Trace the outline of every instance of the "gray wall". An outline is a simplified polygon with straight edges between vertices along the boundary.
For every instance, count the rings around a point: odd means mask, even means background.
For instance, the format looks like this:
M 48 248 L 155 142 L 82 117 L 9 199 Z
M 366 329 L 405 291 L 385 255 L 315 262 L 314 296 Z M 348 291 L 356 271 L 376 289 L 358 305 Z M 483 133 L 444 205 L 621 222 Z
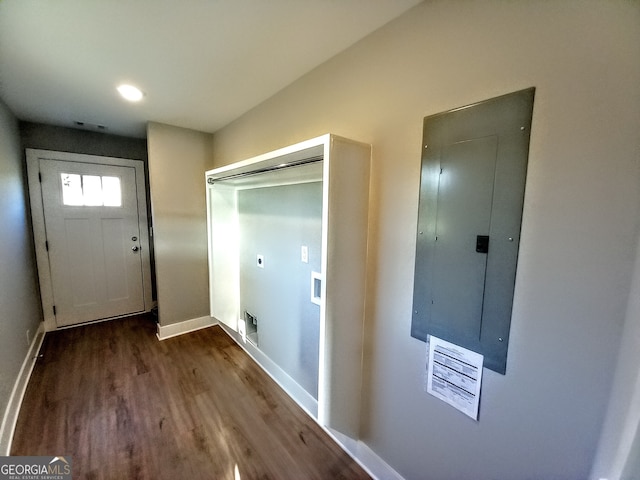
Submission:
M 214 160 L 219 166 L 329 132 L 373 144 L 367 310 L 361 440 L 407 479 L 588 479 L 609 399 L 624 322 L 638 322 L 638 315 L 626 315 L 633 268 L 640 213 L 640 170 L 638 166 L 638 134 L 640 122 L 640 3 L 627 1 L 571 0 L 560 2 L 487 0 L 482 2 L 426 1 L 303 77 L 214 135 Z M 423 392 L 425 344 L 410 337 L 410 327 L 423 117 L 531 86 L 536 90 L 523 223 L 506 376 L 485 370 L 479 419 L 477 423 Z
M 37 278 L 25 176 L 25 170 L 17 120 L 0 99 L 0 307 L 0 418 L 3 417 L 14 385 L 28 350 L 27 331 L 34 336 L 42 319 L 41 305 L 37 283 Z
M 312 271 L 321 272 L 322 194 L 322 182 L 240 190 L 238 194 L 238 207 L 240 234 L 240 291 L 241 313 L 247 310 L 258 318 L 259 348 L 301 386 L 316 399 L 318 394 L 319 331 L 320 307 L 310 301 L 310 280 Z M 307 245 L 309 253 L 309 263 L 301 262 L 301 245 Z M 257 266 L 257 254 L 264 255 L 264 269 Z
M 20 133 L 23 147 L 84 154 L 141 160 L 147 161 L 147 144 L 146 139 L 132 138 L 57 126 L 48 125 L 22 121 L 20 125 Z
M 148 127 L 149 176 L 154 232 L 157 294 L 159 321 L 162 326 L 209 316 L 206 202 L 204 173 L 210 165 L 211 135 L 204 133 L 151 122 Z
M 604 477 L 614 480 L 621 478 L 632 480 L 640 478 L 640 311 L 640 242 L 636 251 L 634 272 L 628 304 L 626 319 L 619 350 L 618 365 L 615 373 L 611 399 L 600 441 L 600 445 L 592 473 L 592 478 L 597 479 Z M 626 476 L 619 477 L 624 469 Z
M 630 448 L 630 453 L 624 467 L 621 477 L 622 480 L 637 480 L 640 476 L 640 427 L 636 431 L 633 442 Z

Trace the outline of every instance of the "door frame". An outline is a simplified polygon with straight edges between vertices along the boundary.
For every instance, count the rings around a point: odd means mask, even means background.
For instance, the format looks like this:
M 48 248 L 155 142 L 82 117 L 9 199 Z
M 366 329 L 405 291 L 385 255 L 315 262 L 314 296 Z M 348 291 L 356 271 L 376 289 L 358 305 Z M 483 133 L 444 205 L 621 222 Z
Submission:
M 56 322 L 54 311 L 53 287 L 48 252 L 46 246 L 46 232 L 42 193 L 40 182 L 40 160 L 53 160 L 104 165 L 130 167 L 135 169 L 138 213 L 140 230 L 139 237 L 141 252 L 144 308 L 145 313 L 153 308 L 152 293 L 149 220 L 147 212 L 146 185 L 144 166 L 144 161 L 138 160 L 64 152 L 36 149 L 26 149 L 27 177 L 29 192 L 36 259 L 43 311 L 45 332 L 74 326 L 59 327 Z M 106 320 L 102 319 L 93 322 Z

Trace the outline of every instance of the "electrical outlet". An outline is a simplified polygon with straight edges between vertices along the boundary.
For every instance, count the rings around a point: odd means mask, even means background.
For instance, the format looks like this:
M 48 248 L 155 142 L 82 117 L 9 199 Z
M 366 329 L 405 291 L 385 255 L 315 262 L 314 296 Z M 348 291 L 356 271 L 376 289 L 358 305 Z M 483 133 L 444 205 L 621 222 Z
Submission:
M 301 246 L 301 262 L 306 263 L 310 262 L 309 261 L 308 254 L 308 248 L 306 245 L 302 245 L 304 246 Z

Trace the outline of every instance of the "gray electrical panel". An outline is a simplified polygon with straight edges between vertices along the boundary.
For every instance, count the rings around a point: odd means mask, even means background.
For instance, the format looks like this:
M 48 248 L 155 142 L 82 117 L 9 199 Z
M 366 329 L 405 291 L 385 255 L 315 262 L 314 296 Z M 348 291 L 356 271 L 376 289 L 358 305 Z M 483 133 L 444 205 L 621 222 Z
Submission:
M 502 374 L 506 372 L 506 362 L 520 233 L 534 95 L 535 89 L 531 88 L 424 118 L 423 145 L 411 335 L 424 341 L 428 335 L 433 335 L 484 355 L 484 366 Z

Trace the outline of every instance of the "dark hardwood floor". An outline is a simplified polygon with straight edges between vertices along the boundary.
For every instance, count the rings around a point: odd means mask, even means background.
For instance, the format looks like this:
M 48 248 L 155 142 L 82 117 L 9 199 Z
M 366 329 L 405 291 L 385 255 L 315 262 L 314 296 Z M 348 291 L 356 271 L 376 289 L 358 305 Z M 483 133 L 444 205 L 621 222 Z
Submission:
M 11 449 L 11 455 L 71 455 L 74 479 L 230 479 L 366 479 L 368 475 L 347 455 L 217 326 L 159 342 L 155 335 L 155 324 L 150 316 L 139 316 L 75 328 L 47 334 L 24 398 Z

